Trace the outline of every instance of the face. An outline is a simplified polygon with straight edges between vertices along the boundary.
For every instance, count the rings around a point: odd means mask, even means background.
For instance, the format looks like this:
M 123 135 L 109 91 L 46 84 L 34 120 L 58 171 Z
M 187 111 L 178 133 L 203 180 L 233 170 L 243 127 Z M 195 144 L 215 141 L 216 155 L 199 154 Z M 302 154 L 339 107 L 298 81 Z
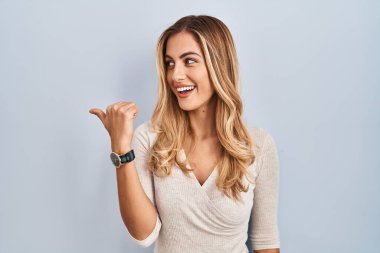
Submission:
M 177 34 L 170 36 L 167 42 L 165 59 L 167 82 L 175 95 L 176 95 L 180 108 L 187 111 L 191 111 L 207 107 L 210 101 L 210 99 L 215 92 L 210 80 L 204 58 L 200 47 L 191 33 L 187 32 L 182 32 Z M 189 91 L 184 91 L 185 90 L 193 89 Z

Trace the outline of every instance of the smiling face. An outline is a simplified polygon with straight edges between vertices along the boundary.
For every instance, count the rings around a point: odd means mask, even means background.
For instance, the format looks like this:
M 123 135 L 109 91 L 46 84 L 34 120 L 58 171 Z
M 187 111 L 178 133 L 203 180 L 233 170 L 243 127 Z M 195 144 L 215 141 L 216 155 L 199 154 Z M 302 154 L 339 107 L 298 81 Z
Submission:
M 212 96 L 215 92 L 208 74 L 206 65 L 201 48 L 191 33 L 187 32 L 180 32 L 180 33 L 170 36 L 167 42 L 166 47 L 165 61 L 167 82 L 170 86 L 171 89 L 176 96 L 180 107 L 183 110 L 189 111 L 196 110 L 208 105 Z M 183 94 L 176 89 L 181 87 L 187 87 L 184 89 L 190 89 L 194 86 L 194 89 Z

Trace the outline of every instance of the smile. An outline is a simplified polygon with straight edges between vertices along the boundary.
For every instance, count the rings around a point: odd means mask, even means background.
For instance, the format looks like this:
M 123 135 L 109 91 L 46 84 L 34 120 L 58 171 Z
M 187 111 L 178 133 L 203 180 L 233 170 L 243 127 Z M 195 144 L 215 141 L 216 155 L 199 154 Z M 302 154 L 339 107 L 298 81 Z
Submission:
M 183 87 L 177 88 L 177 91 L 182 94 L 188 91 L 190 91 L 194 89 L 196 87 L 194 86 L 186 86 L 188 87 Z
M 181 87 L 176 89 L 177 91 L 178 97 L 183 98 L 185 98 L 189 96 L 195 88 L 195 86 L 189 86 L 185 87 Z

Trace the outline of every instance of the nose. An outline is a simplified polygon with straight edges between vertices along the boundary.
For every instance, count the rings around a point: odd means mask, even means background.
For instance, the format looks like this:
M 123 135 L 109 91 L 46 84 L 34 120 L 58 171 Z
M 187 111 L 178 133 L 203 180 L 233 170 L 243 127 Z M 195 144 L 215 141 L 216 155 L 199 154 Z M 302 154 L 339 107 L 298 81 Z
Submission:
M 179 64 L 178 64 L 174 66 L 173 73 L 173 77 L 172 75 L 173 81 L 177 82 L 181 82 L 180 81 L 185 79 L 185 72 L 183 66 L 182 66 Z

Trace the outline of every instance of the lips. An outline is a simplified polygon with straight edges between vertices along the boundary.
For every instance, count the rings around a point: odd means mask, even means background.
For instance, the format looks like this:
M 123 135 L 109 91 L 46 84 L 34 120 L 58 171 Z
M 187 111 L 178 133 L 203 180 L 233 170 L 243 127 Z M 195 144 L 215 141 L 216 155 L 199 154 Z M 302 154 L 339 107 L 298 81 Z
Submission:
M 194 91 L 196 87 L 197 86 L 183 86 L 180 88 L 185 87 L 194 87 L 193 89 L 189 90 L 183 89 L 179 89 L 181 90 L 176 89 L 176 95 L 180 98 L 185 98 L 191 95 Z

